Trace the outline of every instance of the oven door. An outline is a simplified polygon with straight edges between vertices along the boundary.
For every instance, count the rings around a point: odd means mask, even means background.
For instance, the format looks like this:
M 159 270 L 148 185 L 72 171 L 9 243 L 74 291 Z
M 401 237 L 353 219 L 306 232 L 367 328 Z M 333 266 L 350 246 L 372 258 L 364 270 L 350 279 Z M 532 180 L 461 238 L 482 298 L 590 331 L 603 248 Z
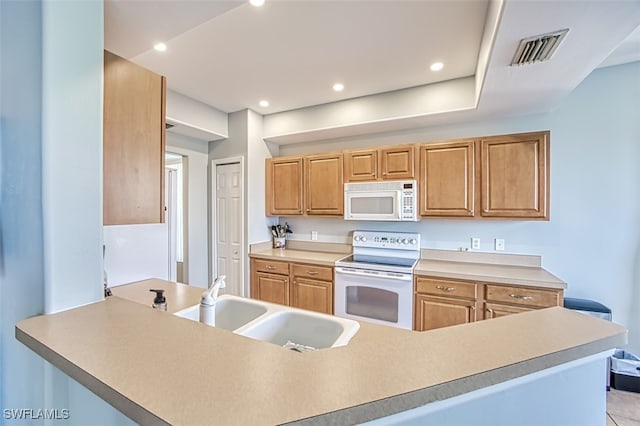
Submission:
M 412 329 L 413 319 L 413 283 L 412 274 L 386 272 L 346 267 L 335 267 L 334 311 L 336 316 L 375 323 L 399 328 Z
M 352 191 L 346 190 L 344 200 L 344 219 L 349 220 L 374 220 L 397 221 L 402 220 L 401 209 L 401 200 L 402 195 L 400 190 L 359 191 Z

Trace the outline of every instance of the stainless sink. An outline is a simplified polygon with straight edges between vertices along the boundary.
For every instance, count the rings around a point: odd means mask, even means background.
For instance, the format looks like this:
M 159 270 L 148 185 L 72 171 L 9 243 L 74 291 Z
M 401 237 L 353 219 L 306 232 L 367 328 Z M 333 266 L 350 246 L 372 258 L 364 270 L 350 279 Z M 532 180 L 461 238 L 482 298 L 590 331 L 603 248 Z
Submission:
M 303 347 L 307 349 L 319 349 L 342 346 L 346 345 L 357 332 L 360 326 L 356 321 L 266 302 L 229 295 L 222 295 L 217 299 L 215 313 L 215 327 L 222 328 L 253 339 L 268 342 L 279 346 L 296 347 Z M 195 305 L 177 312 L 174 315 L 195 321 L 199 321 L 199 305 Z

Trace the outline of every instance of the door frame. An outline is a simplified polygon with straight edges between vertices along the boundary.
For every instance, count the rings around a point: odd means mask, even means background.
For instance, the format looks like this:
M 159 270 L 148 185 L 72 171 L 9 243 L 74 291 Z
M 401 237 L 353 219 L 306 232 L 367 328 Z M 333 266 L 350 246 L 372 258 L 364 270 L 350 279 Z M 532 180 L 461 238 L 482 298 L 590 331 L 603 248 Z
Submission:
M 211 160 L 211 171 L 210 175 L 211 196 L 210 205 L 211 213 L 209 216 L 211 221 L 210 224 L 211 235 L 210 242 L 211 252 L 210 265 L 210 276 L 209 283 L 217 276 L 217 264 L 216 260 L 217 254 L 217 247 L 216 243 L 217 239 L 217 229 L 215 225 L 217 220 L 216 200 L 217 196 L 217 189 L 216 180 L 217 176 L 216 169 L 218 165 L 235 164 L 239 163 L 241 172 L 240 175 L 242 180 L 241 185 L 241 248 L 240 263 L 242 296 L 247 297 L 249 293 L 247 280 L 245 279 L 246 275 L 247 254 L 245 228 L 246 230 L 246 222 L 245 201 L 246 197 L 244 156 L 235 156 Z

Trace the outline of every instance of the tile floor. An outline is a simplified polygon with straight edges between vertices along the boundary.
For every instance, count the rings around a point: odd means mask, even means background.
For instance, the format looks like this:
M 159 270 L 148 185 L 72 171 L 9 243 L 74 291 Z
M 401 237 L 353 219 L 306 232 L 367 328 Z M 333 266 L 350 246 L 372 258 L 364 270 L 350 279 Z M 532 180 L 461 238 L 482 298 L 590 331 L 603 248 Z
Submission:
M 640 426 L 640 393 L 620 391 L 612 388 L 607 394 L 607 426 Z

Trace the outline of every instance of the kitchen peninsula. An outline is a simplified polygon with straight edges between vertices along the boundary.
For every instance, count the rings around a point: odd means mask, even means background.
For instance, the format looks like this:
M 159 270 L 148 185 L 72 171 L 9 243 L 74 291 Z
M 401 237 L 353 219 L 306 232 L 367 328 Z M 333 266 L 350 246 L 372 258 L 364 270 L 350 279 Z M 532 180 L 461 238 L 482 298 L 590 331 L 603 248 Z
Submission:
M 419 333 L 363 323 L 360 330 L 347 346 L 304 353 L 298 353 L 149 308 L 148 288 L 166 288 L 169 307 L 173 311 L 198 303 L 200 290 L 161 280 L 147 280 L 114 289 L 114 296 L 104 301 L 58 313 L 25 319 L 16 325 L 17 339 L 139 424 L 280 424 L 294 422 L 313 424 L 352 424 L 370 421 L 391 415 L 404 415 L 414 408 L 423 409 L 452 401 L 457 413 L 474 412 L 459 399 L 482 392 L 499 396 L 500 388 L 512 384 L 508 405 L 519 409 L 530 400 L 537 404 L 537 415 L 561 416 L 544 405 L 559 400 L 571 410 L 572 401 L 603 401 L 584 405 L 580 415 L 604 416 L 604 375 L 589 367 L 595 362 L 603 366 L 607 351 L 626 343 L 626 331 L 620 326 L 558 307 L 532 311 L 497 319 Z M 573 398 L 556 398 L 549 392 L 542 403 L 533 396 L 545 397 L 545 392 L 529 392 L 521 399 L 517 391 L 529 377 L 540 375 L 543 384 L 559 375 L 583 371 L 579 368 L 588 368 L 586 376 L 603 386 L 578 386 Z M 505 408 L 503 415 L 493 413 L 495 424 L 505 424 L 509 409 Z M 482 406 L 485 399 L 473 399 Z

